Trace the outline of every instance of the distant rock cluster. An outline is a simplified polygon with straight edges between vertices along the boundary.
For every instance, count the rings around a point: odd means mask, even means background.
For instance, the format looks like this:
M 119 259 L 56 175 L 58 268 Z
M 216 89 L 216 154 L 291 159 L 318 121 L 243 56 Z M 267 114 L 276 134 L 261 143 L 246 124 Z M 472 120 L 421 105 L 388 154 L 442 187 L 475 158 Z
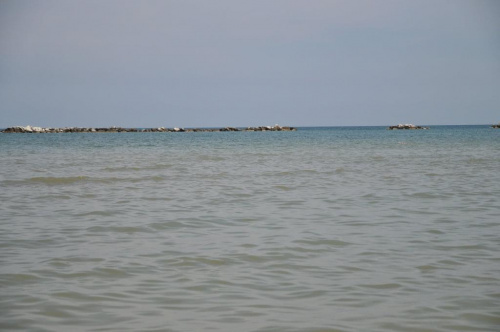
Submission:
M 399 124 L 397 125 L 388 127 L 389 130 L 408 130 L 425 129 L 429 129 L 429 127 L 416 126 L 412 124 Z
M 500 122 L 499 124 L 493 125 L 490 127 L 498 129 L 500 128 Z
M 278 125 L 272 126 L 251 127 L 243 128 L 230 127 L 218 128 L 190 128 L 186 129 L 182 128 L 167 128 L 163 127 L 142 129 L 132 128 L 113 127 L 103 128 L 87 128 L 75 127 L 53 128 L 48 128 L 38 127 L 27 125 L 29 126 L 16 126 L 7 128 L 1 131 L 4 133 L 99 133 L 134 132 L 221 132 L 252 131 L 296 131 L 296 128 L 286 126 L 282 127 Z

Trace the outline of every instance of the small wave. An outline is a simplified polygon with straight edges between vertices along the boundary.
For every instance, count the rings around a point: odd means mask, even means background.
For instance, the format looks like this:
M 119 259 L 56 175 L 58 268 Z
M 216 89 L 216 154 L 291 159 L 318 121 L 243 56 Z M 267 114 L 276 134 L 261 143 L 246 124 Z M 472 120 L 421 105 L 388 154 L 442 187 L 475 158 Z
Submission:
M 475 165 L 488 163 L 492 161 L 490 159 L 482 158 L 468 158 L 470 159 L 466 160 L 466 163 L 469 164 Z
M 29 185 L 39 184 L 51 186 L 64 185 L 70 185 L 80 183 L 100 183 L 104 184 L 121 183 L 158 182 L 162 182 L 167 178 L 158 174 L 154 176 L 150 176 L 134 178 L 126 177 L 104 177 L 100 178 L 84 176 L 60 177 L 33 177 L 22 180 L 6 180 L 1 183 L 8 186 Z
M 436 246 L 435 248 L 439 250 L 446 251 L 468 250 L 476 251 L 477 250 L 487 250 L 488 248 L 487 246 L 481 245 L 475 244 L 477 245 L 448 245 L 444 245 Z
M 43 316 L 55 319 L 67 319 L 75 317 L 75 315 L 71 313 L 66 310 L 54 308 L 45 307 L 41 307 L 43 308 L 36 314 Z
M 327 295 L 329 293 L 325 290 L 307 290 L 305 291 L 299 291 L 288 293 L 290 294 L 276 296 L 276 295 L 270 296 L 273 298 L 283 300 L 296 300 L 313 298 L 320 297 Z
M 282 261 L 283 259 L 284 258 L 280 255 L 264 255 L 244 254 L 236 254 L 238 255 L 234 255 L 235 259 L 242 262 L 249 263 L 264 263 L 276 261 Z
M 274 188 L 285 191 L 289 191 L 293 190 L 293 188 L 288 186 L 282 185 L 277 185 L 275 186 L 274 187 Z
M 17 273 L 19 274 L 4 274 L 0 275 L 0 280 L 6 285 L 10 285 L 20 283 L 24 284 L 31 283 L 37 283 L 39 282 L 43 279 L 33 274 Z
M 106 227 L 102 226 L 95 226 L 87 229 L 87 231 L 92 232 L 104 232 L 121 233 L 125 233 L 129 234 L 141 232 L 149 232 L 151 231 L 147 229 L 142 227 L 122 226 L 110 226 Z
M 108 278 L 112 279 L 119 278 L 125 278 L 131 275 L 127 272 L 121 269 L 106 267 L 97 267 L 90 270 L 86 270 L 82 271 L 65 273 L 54 270 L 39 270 L 40 273 L 47 277 L 53 278 L 57 278 L 71 280 L 93 278 Z
M 316 174 L 320 173 L 316 170 L 310 169 L 304 169 L 302 170 L 292 170 L 288 171 L 270 172 L 266 172 L 262 174 L 263 176 L 278 177 L 284 177 L 302 175 L 309 175 Z
M 300 253 L 320 253 L 327 252 L 330 250 L 326 248 L 314 248 L 314 249 L 297 246 L 295 247 L 287 247 L 283 248 L 283 250 L 288 251 L 292 251 Z
M 297 243 L 306 244 L 316 246 L 322 246 L 322 245 L 338 247 L 344 247 L 350 245 L 351 243 L 339 240 L 319 239 L 317 240 L 297 240 L 293 242 Z
M 165 197 L 143 197 L 140 199 L 148 201 L 169 201 L 173 200 L 173 198 Z
M 132 171 L 139 171 L 142 169 L 138 167 L 107 167 L 102 169 L 104 171 L 111 172 L 115 172 Z
M 448 193 L 444 193 L 424 192 L 416 192 L 418 193 L 409 194 L 408 196 L 415 198 L 432 199 L 441 199 L 450 197 L 454 194 Z
M 223 157 L 212 155 L 200 155 L 198 158 L 198 160 L 203 161 L 222 161 L 226 159 Z
M 183 227 L 187 226 L 185 224 L 180 222 L 174 221 L 167 221 L 163 222 L 159 222 L 148 225 L 155 230 L 174 229 Z
M 493 324 L 498 327 L 499 325 L 500 327 L 500 317 L 497 315 L 493 314 L 469 313 L 465 313 L 459 316 L 462 316 L 460 317 L 466 320 L 475 322 L 479 324 Z
M 97 263 L 102 262 L 105 260 L 101 258 L 91 258 L 72 256 L 73 257 L 63 258 L 57 258 L 51 259 L 46 261 L 46 263 L 53 266 L 60 267 L 70 266 L 71 264 L 78 263 Z
M 170 263 L 171 266 L 184 267 L 203 265 L 214 266 L 221 266 L 226 265 L 231 263 L 230 260 L 224 259 L 220 259 L 201 257 L 180 257 L 174 262 Z
M 382 284 L 368 284 L 360 285 L 361 287 L 373 289 L 379 289 L 383 290 L 390 289 L 396 289 L 401 287 L 402 286 L 398 283 L 386 283 Z
M 71 196 L 67 195 L 40 195 L 42 196 L 38 196 L 37 199 L 46 200 L 56 200 L 61 199 L 68 200 L 72 198 Z
M 448 259 L 444 259 L 446 260 L 442 260 L 438 261 L 438 263 L 446 265 L 459 266 L 464 265 L 464 263 L 458 262 L 459 261 Z
M 26 180 L 26 182 L 31 183 L 41 183 L 49 185 L 71 184 L 84 181 L 88 181 L 90 178 L 86 176 L 76 176 L 72 177 L 33 177 Z
M 118 269 L 101 267 L 103 268 L 97 268 L 93 270 L 93 272 L 102 277 L 117 278 L 124 278 L 130 276 L 128 275 L 130 274 L 125 271 Z
M 102 169 L 103 171 L 110 172 L 134 172 L 148 170 L 159 170 L 171 168 L 174 165 L 170 164 L 152 164 L 154 165 L 150 165 L 141 167 L 132 167 L 128 166 L 118 167 L 106 167 Z
M 255 248 L 259 246 L 253 243 L 245 243 L 240 245 L 240 246 L 244 248 Z
M 426 233 L 435 234 L 446 234 L 443 231 L 435 229 L 431 229 L 426 231 L 428 232 Z
M 93 178 L 92 181 L 98 183 L 114 183 L 119 182 L 126 183 L 128 182 L 133 183 L 137 183 L 145 181 L 149 182 L 147 181 L 160 182 L 166 179 L 162 176 L 146 176 L 148 177 L 130 178 L 125 177 L 123 178 L 119 177 Z
M 442 174 L 430 172 L 426 173 L 423 174 L 430 177 L 435 177 L 442 176 Z
M 116 301 L 116 300 L 108 297 L 102 296 L 96 296 L 88 295 L 83 293 L 72 291 L 59 291 L 61 292 L 56 292 L 51 294 L 53 297 L 72 301 L 83 302 L 97 302 L 112 301 L 110 300 Z M 121 299 L 117 301 L 122 301 Z
M 438 269 L 438 267 L 431 265 L 423 265 L 415 267 L 423 273 L 432 272 Z
M 94 216 L 111 216 L 117 214 L 117 212 L 113 211 L 91 211 L 89 212 L 77 214 L 75 216 L 79 217 Z

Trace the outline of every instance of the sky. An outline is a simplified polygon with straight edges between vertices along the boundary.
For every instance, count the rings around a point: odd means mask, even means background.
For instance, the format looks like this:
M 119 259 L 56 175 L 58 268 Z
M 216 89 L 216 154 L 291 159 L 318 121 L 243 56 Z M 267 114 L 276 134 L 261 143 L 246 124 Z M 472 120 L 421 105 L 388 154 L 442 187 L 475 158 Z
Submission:
M 491 124 L 500 122 L 500 1 L 496 0 L 197 0 L 92 0 L 78 1 L 56 0 L 0 0 L 0 126 L 29 125 L 48 127 L 78 126 L 83 127 L 121 126 L 126 127 L 200 127 L 280 125 L 303 126 L 337 126 L 413 124 L 418 125 L 463 124 Z

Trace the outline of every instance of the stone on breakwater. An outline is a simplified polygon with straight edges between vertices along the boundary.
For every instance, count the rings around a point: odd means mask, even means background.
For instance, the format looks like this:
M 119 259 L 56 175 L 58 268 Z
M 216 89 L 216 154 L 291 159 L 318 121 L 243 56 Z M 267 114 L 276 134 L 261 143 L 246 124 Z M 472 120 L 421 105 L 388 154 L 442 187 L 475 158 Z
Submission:
M 399 125 L 387 127 L 390 130 L 401 130 L 399 129 L 406 130 L 404 129 L 408 130 L 425 129 L 429 129 L 429 127 L 416 126 L 412 124 L 397 124 Z
M 75 127 L 53 128 L 34 127 L 29 125 L 27 126 L 16 126 L 7 128 L 2 131 L 4 133 L 104 133 L 108 132 L 112 133 L 121 132 L 226 132 L 249 131 L 296 131 L 296 128 L 287 126 L 283 127 L 278 125 L 272 126 L 248 127 L 245 129 L 240 129 L 235 127 L 213 128 L 195 128 L 191 129 L 177 128 L 177 127 L 170 129 L 163 127 L 151 128 L 147 129 L 127 128 L 117 127 L 115 126 L 107 128 L 83 128 Z
M 490 126 L 493 128 L 500 129 L 500 122 L 499 124 L 494 125 Z

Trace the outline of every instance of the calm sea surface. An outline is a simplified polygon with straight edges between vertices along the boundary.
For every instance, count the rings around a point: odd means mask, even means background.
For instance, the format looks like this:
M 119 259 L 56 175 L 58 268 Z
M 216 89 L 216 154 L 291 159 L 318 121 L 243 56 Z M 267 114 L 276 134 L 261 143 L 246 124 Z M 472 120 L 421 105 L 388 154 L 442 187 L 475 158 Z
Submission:
M 389 131 L 382 127 L 302 128 L 295 132 L 0 134 L 0 329 L 4 331 L 270 331 L 500 331 L 500 130 L 483 126 L 434 126 L 430 130 Z

